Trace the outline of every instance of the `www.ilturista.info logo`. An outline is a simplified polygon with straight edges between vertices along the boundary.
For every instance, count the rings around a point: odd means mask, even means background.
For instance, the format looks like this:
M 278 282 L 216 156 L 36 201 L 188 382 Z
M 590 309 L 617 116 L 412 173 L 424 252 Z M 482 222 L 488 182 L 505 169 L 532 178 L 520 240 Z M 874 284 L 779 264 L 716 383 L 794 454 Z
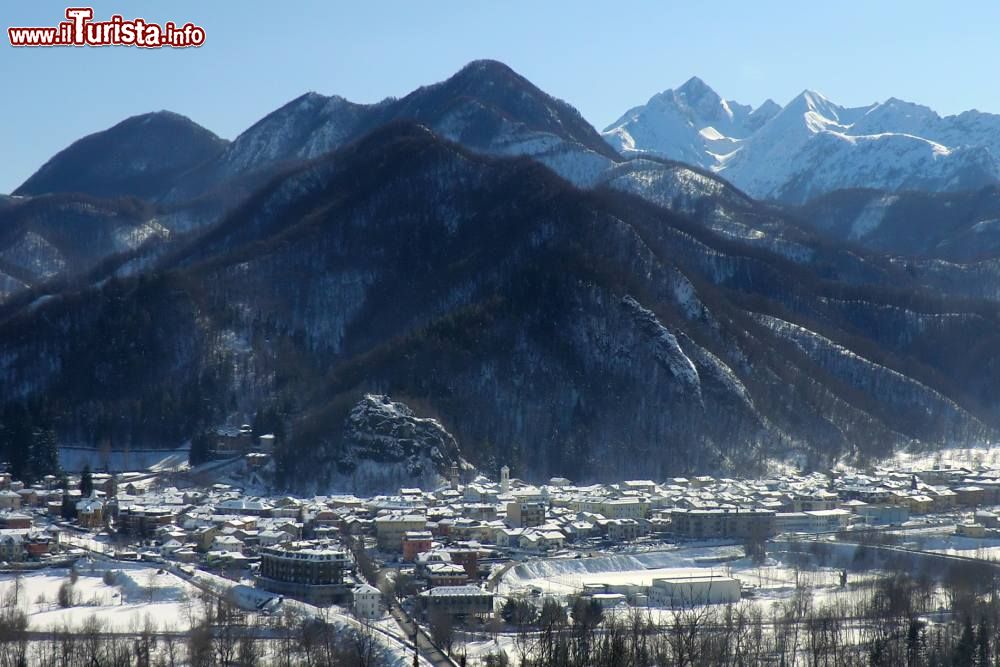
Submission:
M 138 18 L 127 20 L 120 15 L 114 15 L 107 21 L 93 22 L 94 10 L 88 7 L 73 7 L 65 9 L 66 20 L 53 27 L 9 27 L 8 32 L 10 44 L 15 47 L 94 46 L 133 46 L 147 48 L 170 47 L 174 48 L 199 47 L 205 42 L 206 34 L 203 28 L 189 22 L 180 27 L 172 21 L 161 25 Z

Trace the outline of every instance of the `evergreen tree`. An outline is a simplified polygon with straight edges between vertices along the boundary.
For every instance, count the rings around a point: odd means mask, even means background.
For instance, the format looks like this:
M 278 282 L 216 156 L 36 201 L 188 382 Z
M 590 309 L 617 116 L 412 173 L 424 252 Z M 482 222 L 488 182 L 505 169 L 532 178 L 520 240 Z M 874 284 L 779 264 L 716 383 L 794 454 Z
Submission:
M 276 439 L 280 441 L 284 440 L 285 435 L 284 418 L 278 408 L 274 406 L 265 406 L 258 409 L 255 415 L 252 426 L 254 436 L 259 437 L 262 435 L 271 434 L 275 435 Z
M 57 442 L 55 432 L 50 423 L 36 427 L 33 432 L 29 458 L 28 472 L 24 481 L 34 481 L 45 475 L 58 473 L 59 467 Z
M 93 476 L 89 464 L 87 464 L 83 469 L 81 476 L 80 488 L 81 494 L 84 498 L 92 496 L 93 491 Z
M 192 439 L 191 446 L 189 453 L 189 462 L 192 466 L 196 466 L 210 460 L 213 438 L 211 434 L 206 432 L 201 432 Z
M 61 517 L 66 520 L 73 520 L 76 516 L 76 506 L 68 492 L 68 491 L 64 485 L 63 492 L 61 510 Z
M 960 637 L 954 648 L 952 661 L 955 667 L 973 667 L 974 661 L 976 650 L 976 641 L 975 634 L 970 617 L 966 616 L 961 636 Z
M 33 436 L 32 431 L 31 416 L 24 405 L 15 403 L 7 405 L 0 419 L 0 453 L 8 463 L 11 474 L 17 479 L 23 480 L 28 477 Z
M 511 598 L 505 603 L 501 609 L 501 617 L 508 623 L 519 627 L 533 624 L 538 619 L 538 610 L 530 601 Z

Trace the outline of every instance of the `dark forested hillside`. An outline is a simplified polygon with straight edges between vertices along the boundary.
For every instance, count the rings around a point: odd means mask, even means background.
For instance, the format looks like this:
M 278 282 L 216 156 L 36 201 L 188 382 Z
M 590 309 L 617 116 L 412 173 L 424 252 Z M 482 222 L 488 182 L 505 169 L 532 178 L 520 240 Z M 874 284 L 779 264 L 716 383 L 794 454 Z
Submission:
M 419 122 L 445 137 L 482 153 L 505 155 L 531 155 L 570 180 L 589 185 L 595 183 L 603 170 L 621 158 L 571 105 L 550 96 L 502 63 L 485 60 L 473 62 L 445 81 L 416 89 L 400 99 L 390 98 L 371 105 L 356 104 L 337 96 L 328 97 L 315 93 L 305 94 L 260 120 L 240 135 L 219 156 L 178 179 L 168 196 L 174 202 L 205 192 L 207 188 L 236 179 L 273 174 L 288 164 L 322 156 L 392 122 Z
M 386 124 L 399 121 L 419 121 L 445 137 L 485 154 L 532 156 L 574 182 L 593 186 L 606 168 L 620 159 L 573 107 L 546 94 L 503 63 L 476 60 L 445 81 L 420 88 L 399 99 L 390 98 L 376 104 L 356 104 L 340 97 L 306 93 L 261 119 L 229 143 L 182 116 L 165 111 L 130 118 L 106 130 L 84 137 L 51 158 L 15 192 L 17 197 L 0 199 L 0 303 L 30 289 L 53 292 L 95 266 L 127 274 L 147 266 L 187 233 L 214 225 L 224 214 L 280 174 L 341 147 Z M 82 247 L 76 252 L 23 221 L 30 210 L 66 228 L 59 238 L 72 238 Z M 142 199 L 148 215 L 140 220 L 124 219 L 113 214 L 127 196 Z M 3 209 L 16 206 L 21 224 L 13 226 Z M 85 238 L 96 225 L 95 239 Z M 67 255 L 85 255 L 86 262 Z M 68 205 L 78 199 L 75 211 Z
M 33 195 L 55 193 L 80 193 L 100 197 L 134 196 L 155 199 L 163 194 L 165 186 L 190 169 L 220 154 L 227 142 L 183 116 L 170 112 L 162 111 L 129 118 L 107 130 L 84 137 L 56 155 L 15 191 L 15 195 Z
M 29 308 L 9 307 L 0 325 L 0 394 L 13 403 L 44 396 L 62 441 L 172 445 L 227 420 L 246 420 L 262 409 L 279 412 L 289 435 L 278 456 L 283 481 L 303 486 L 328 483 L 360 464 L 344 431 L 350 411 L 367 392 L 388 395 L 423 416 L 434 417 L 456 438 L 463 457 L 479 467 L 530 462 L 532 476 L 564 474 L 582 479 L 663 475 L 710 468 L 749 470 L 773 456 L 818 465 L 837 455 L 872 456 L 900 445 L 972 442 L 994 437 L 998 417 L 990 393 L 998 377 L 999 311 L 989 303 L 943 300 L 923 291 L 892 264 L 870 266 L 887 278 L 865 284 L 852 280 L 858 267 L 829 260 L 820 273 L 779 253 L 716 233 L 698 221 L 612 189 L 580 190 L 534 161 L 481 156 L 413 124 L 391 124 L 324 158 L 287 170 L 202 236 L 166 256 L 156 270 L 55 297 Z
M 853 242 L 873 250 L 900 255 L 968 262 L 993 258 L 1000 254 L 1000 188 L 991 186 L 976 190 L 948 193 L 909 191 L 893 193 L 875 190 L 839 190 L 820 197 L 792 210 L 803 222 L 836 238 Z
M 0 301 L 23 290 L 57 280 L 68 280 L 85 274 L 112 256 L 129 252 L 150 243 L 168 239 L 171 233 L 170 229 L 157 219 L 157 208 L 137 198 L 99 199 L 88 195 L 58 194 L 12 200 L 10 205 L 0 208 Z

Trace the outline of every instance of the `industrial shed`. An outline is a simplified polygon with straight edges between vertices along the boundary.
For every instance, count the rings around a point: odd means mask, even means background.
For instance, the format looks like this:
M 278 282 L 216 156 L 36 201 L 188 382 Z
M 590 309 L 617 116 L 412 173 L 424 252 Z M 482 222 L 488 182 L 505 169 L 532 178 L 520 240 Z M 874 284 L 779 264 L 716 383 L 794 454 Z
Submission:
M 740 600 L 741 588 L 738 580 L 730 577 L 710 575 L 697 575 L 652 579 L 648 604 L 655 607 L 680 608 L 708 604 L 736 603 Z

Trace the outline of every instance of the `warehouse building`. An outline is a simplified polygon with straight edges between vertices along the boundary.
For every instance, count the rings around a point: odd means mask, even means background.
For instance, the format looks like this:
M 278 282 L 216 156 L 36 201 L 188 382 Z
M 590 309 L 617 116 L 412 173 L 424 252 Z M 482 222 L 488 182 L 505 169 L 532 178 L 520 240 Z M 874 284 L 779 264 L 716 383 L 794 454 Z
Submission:
M 695 575 L 653 579 L 651 583 L 649 598 L 649 606 L 669 608 L 684 608 L 698 605 L 735 603 L 740 600 L 741 589 L 739 581 L 730 577 L 710 575 Z

